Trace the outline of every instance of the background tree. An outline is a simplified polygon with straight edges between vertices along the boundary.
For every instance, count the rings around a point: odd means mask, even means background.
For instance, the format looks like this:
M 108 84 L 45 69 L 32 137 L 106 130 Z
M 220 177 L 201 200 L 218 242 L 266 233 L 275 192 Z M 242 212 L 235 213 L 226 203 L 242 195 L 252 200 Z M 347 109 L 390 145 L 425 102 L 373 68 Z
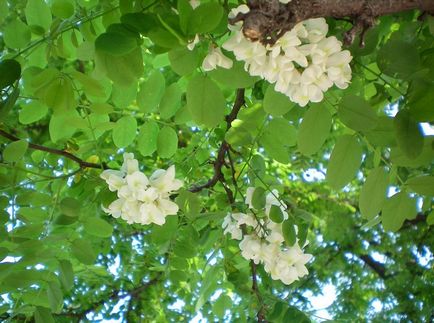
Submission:
M 253 321 L 292 322 L 323 321 L 310 304 L 309 295 L 320 295 L 327 284 L 336 287 L 336 300 L 327 310 L 336 321 L 409 322 L 434 322 L 433 249 L 434 144 L 430 122 L 434 122 L 434 37 L 434 1 L 342 1 L 336 0 L 254 1 L 228 16 L 242 1 L 215 1 L 15 0 L 0 0 L 0 203 L 1 207 L 0 258 L 1 321 L 71 322 L 106 319 L 118 319 L 131 322 L 188 321 L 199 314 L 210 321 Z M 306 27 L 315 32 L 317 23 L 347 45 L 342 49 L 351 65 L 350 81 L 321 91 L 280 93 L 277 86 L 259 77 L 269 70 L 252 76 L 252 62 L 246 72 L 244 47 L 226 45 L 237 29 L 249 46 L 273 46 L 284 33 L 312 18 L 325 17 Z M 239 242 L 224 234 L 222 224 L 228 213 L 247 212 L 245 201 L 248 186 L 256 188 L 252 203 L 263 206 L 265 195 L 276 189 L 290 219 L 292 231 L 285 231 L 285 241 L 310 241 L 304 251 L 314 256 L 307 266 L 309 274 L 289 285 L 273 279 L 263 266 L 247 260 L 240 253 Z M 149 176 L 158 168 L 176 167 L 176 178 L 184 180 L 184 186 L 170 197 L 180 206 L 177 215 L 166 216 L 164 225 L 144 225 L 113 218 L 103 212 L 117 196 L 100 177 L 103 170 L 120 170 L 123 152 L 134 153 L 143 172 Z M 303 62 L 295 60 L 295 69 L 303 71 Z M 305 63 L 313 65 L 313 53 Z

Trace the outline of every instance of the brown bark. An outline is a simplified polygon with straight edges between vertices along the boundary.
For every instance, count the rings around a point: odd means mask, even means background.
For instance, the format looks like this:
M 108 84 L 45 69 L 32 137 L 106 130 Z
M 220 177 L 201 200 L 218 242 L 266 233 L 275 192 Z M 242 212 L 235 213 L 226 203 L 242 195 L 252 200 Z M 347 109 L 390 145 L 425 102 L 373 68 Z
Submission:
M 328 17 L 340 19 L 345 18 L 350 18 L 354 25 L 352 32 L 346 37 L 347 42 L 353 40 L 355 32 L 362 32 L 373 25 L 377 17 L 401 12 L 411 10 L 418 10 L 432 14 L 434 13 L 434 0 L 293 0 L 287 4 L 282 4 L 277 0 L 260 0 L 256 1 L 247 1 L 251 11 L 246 14 L 240 14 L 230 21 L 233 23 L 244 20 L 243 31 L 246 36 L 252 40 L 259 40 L 264 43 L 273 43 L 285 32 L 293 28 L 297 23 L 311 18 Z

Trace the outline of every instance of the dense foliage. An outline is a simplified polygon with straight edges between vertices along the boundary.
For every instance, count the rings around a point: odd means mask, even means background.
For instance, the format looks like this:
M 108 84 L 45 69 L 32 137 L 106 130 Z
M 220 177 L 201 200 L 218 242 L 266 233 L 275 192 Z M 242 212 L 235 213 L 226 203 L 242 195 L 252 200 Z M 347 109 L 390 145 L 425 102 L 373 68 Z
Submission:
M 327 311 L 336 321 L 409 322 L 432 322 L 434 318 L 434 260 L 433 255 L 434 137 L 426 132 L 434 120 L 434 18 L 412 11 L 382 17 L 363 35 L 365 46 L 359 47 L 359 36 L 347 50 L 345 65 L 351 60 L 341 87 L 330 85 L 310 96 L 284 95 L 262 77 L 252 76 L 245 70 L 243 48 L 220 51 L 230 37 L 228 14 L 243 1 L 136 0 L 0 0 L 0 295 L 1 321 L 67 322 L 86 320 L 117 319 L 132 322 L 190 321 L 199 314 L 208 321 L 240 321 L 303 322 L 323 320 L 312 307 L 309 297 L 321 294 L 326 284 L 336 286 L 336 299 Z M 228 222 L 241 218 L 248 212 L 261 225 L 281 224 L 286 247 L 299 246 L 314 257 L 306 265 L 308 275 L 282 276 L 267 267 L 228 233 Z M 109 205 L 118 198 L 142 199 L 134 192 L 122 195 L 119 189 L 133 172 L 108 172 L 122 168 L 125 153 L 132 153 L 139 162 L 133 180 L 158 195 L 142 211 L 155 217 L 143 219 L 136 210 L 123 213 Z M 328 35 L 340 39 L 351 26 L 350 21 L 327 18 Z M 238 239 L 257 230 L 245 224 L 230 229 Z M 117 174 L 118 187 L 106 174 Z

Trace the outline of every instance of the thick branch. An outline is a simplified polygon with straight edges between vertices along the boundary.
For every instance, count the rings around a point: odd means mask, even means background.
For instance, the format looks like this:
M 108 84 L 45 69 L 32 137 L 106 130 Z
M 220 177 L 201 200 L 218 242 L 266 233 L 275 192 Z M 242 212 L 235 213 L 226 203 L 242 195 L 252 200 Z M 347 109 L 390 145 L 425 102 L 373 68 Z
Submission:
M 30 149 L 42 151 L 57 155 L 59 155 L 78 163 L 81 169 L 86 168 L 91 168 L 104 169 L 107 167 L 103 164 L 99 164 L 87 162 L 72 154 L 66 151 L 52 148 L 36 144 L 31 143 L 27 144 Z M 0 136 L 1 136 L 12 141 L 17 141 L 21 140 L 21 139 L 1 129 L 0 130 Z
M 253 1 L 249 1 L 250 12 L 246 14 L 240 14 L 230 22 L 244 21 L 243 31 L 247 38 L 254 40 L 259 40 L 264 43 L 274 43 L 281 34 L 291 29 L 298 23 L 311 18 L 328 17 L 340 19 L 345 18 L 349 18 L 354 22 L 355 30 L 351 32 L 363 31 L 373 25 L 376 17 L 392 14 L 415 9 L 432 14 L 434 13 L 434 0 L 293 0 L 287 4 L 282 4 L 277 0 Z
M 222 168 L 225 163 L 225 157 L 226 153 L 229 149 L 229 145 L 224 139 L 218 151 L 217 156 L 213 164 L 214 166 L 214 173 L 213 177 L 204 184 L 200 185 L 195 185 L 188 190 L 194 193 L 202 190 L 208 188 L 214 187 L 219 181 L 224 181 L 223 177 Z M 237 92 L 236 97 L 231 113 L 226 116 L 227 129 L 226 131 L 230 129 L 232 121 L 235 120 L 241 108 L 245 103 L 244 94 L 245 93 L 244 89 L 238 89 Z
M 112 291 L 110 295 L 92 304 L 85 310 L 79 313 L 73 313 L 74 316 L 84 317 L 88 314 L 98 309 L 102 305 L 110 301 L 118 301 L 127 297 L 135 297 L 150 287 L 158 283 L 161 277 L 161 274 L 147 282 L 141 285 L 130 290 L 124 292 L 121 290 L 116 290 Z M 64 315 L 62 312 L 60 315 Z M 70 314 L 72 313 L 67 313 Z
M 387 279 L 389 276 L 390 275 L 386 274 L 386 270 L 385 265 L 375 260 L 370 256 L 366 254 L 365 254 L 357 256 L 361 259 L 361 260 L 375 272 L 383 279 Z

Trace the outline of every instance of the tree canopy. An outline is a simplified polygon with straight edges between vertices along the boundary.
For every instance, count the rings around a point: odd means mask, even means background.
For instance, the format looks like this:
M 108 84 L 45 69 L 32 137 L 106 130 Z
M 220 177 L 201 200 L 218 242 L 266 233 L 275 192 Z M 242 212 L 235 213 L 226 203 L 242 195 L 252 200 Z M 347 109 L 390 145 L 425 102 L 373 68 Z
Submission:
M 294 0 L 290 1 L 182 0 L 0 0 L 0 317 L 3 322 L 70 322 L 111 320 L 131 322 L 178 322 L 200 317 L 209 322 L 319 322 L 326 321 L 311 304 L 311 297 L 322 294 L 326 286 L 333 285 L 337 295 L 327 311 L 335 322 L 434 322 L 434 234 L 434 170 L 434 5 L 433 1 L 377 0 Z

